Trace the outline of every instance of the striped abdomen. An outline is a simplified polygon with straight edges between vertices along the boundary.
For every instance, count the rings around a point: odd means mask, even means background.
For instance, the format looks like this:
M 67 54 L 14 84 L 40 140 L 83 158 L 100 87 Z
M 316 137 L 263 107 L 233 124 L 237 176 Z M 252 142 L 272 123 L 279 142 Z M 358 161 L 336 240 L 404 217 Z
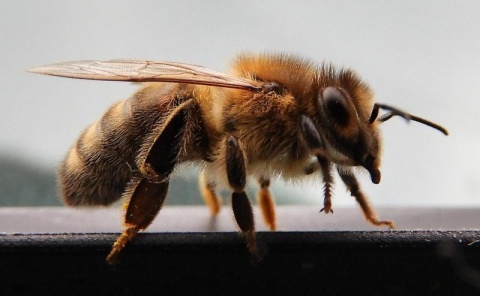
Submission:
M 121 101 L 111 106 L 103 116 L 84 131 L 61 165 L 59 171 L 59 179 L 61 195 L 66 204 L 74 206 L 79 205 L 107 205 L 119 199 L 124 191 L 129 181 L 139 173 L 136 162 L 136 155 L 147 137 L 155 127 L 160 126 L 167 114 L 180 102 L 190 98 L 179 92 L 179 85 L 169 84 L 149 84 L 127 100 Z

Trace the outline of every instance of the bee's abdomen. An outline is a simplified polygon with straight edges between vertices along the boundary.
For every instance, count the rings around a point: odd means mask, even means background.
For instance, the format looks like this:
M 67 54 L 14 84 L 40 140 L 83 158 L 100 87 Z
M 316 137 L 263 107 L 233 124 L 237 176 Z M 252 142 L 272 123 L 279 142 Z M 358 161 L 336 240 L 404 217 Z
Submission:
M 130 107 L 130 100 L 125 100 L 115 104 L 104 114 L 102 118 L 91 125 L 85 130 L 70 151 L 61 166 L 59 172 L 60 191 L 65 203 L 69 205 L 108 205 L 121 197 L 127 183 L 131 179 L 133 170 L 135 170 L 134 153 L 136 136 L 131 127 L 132 118 Z
M 189 89 L 177 84 L 148 84 L 130 98 L 115 104 L 97 121 L 91 125 L 85 130 L 71 149 L 59 169 L 59 183 L 62 197 L 66 204 L 74 206 L 89 205 L 107 205 L 121 198 L 130 180 L 135 177 L 141 177 L 137 162 L 137 155 L 142 151 L 142 147 L 150 147 L 157 136 L 152 134 L 158 132 L 158 129 L 173 110 L 183 102 L 192 98 L 192 93 Z M 195 133 L 189 137 L 197 139 Z

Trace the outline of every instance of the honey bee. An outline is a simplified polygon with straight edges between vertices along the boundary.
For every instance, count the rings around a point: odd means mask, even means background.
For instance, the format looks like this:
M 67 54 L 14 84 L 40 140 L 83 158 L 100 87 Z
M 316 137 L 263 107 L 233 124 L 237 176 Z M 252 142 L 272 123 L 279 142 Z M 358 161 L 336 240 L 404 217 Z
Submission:
M 375 225 L 393 228 L 395 224 L 389 220 L 380 220 L 363 192 L 354 174 L 354 167 L 366 170 L 375 184 L 381 181 L 380 165 L 382 146 L 379 124 L 395 116 L 422 123 L 448 135 L 447 130 L 434 123 L 387 105 L 374 102 L 372 89 L 351 69 L 337 69 L 329 64 L 316 65 L 309 60 L 286 54 L 257 54 L 243 53 L 234 60 L 230 74 L 220 73 L 203 67 L 187 64 L 138 60 L 84 61 L 63 63 L 34 68 L 29 71 L 36 73 L 82 79 L 147 82 L 132 96 L 111 106 L 102 117 L 87 128 L 70 150 L 59 169 L 59 186 L 64 202 L 70 206 L 108 205 L 121 198 L 125 200 L 124 232 L 119 236 L 106 259 L 110 264 L 116 263 L 122 249 L 142 230 L 147 228 L 158 213 L 167 194 L 170 176 L 178 164 L 193 163 L 200 167 L 199 190 L 214 216 L 219 212 L 221 202 L 216 192 L 221 185 L 231 189 L 231 203 L 235 219 L 246 240 L 248 249 L 253 259 L 259 260 L 252 207 L 245 191 L 247 176 L 255 177 L 260 188 L 257 194 L 258 203 L 267 226 L 274 231 L 276 227 L 274 199 L 269 190 L 271 180 L 278 178 L 294 181 L 319 171 L 324 187 L 322 212 L 332 213 L 333 174 L 335 170 L 360 206 L 367 221 Z M 388 112 L 378 118 L 380 108 Z

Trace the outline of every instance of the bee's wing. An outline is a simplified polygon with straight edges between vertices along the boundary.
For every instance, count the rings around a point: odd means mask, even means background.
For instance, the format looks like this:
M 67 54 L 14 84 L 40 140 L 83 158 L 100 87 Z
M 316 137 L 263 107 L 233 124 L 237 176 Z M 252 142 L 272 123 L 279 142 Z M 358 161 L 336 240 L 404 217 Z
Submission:
M 28 70 L 30 72 L 41 74 L 73 78 L 95 80 L 122 81 L 145 82 L 166 82 L 187 83 L 216 86 L 249 90 L 254 91 L 260 88 L 250 80 L 225 74 L 199 66 L 187 64 L 168 62 L 159 62 L 143 60 L 118 60 L 102 61 L 86 60 L 61 63 L 33 68 Z

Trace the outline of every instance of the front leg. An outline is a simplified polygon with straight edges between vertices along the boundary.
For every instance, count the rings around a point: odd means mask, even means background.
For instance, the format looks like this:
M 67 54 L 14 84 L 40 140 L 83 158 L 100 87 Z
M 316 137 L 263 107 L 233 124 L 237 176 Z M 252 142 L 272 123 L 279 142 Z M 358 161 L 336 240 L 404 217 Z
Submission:
M 321 170 L 324 186 L 324 207 L 320 210 L 328 214 L 329 213 L 333 213 L 331 199 L 332 195 L 333 179 L 331 171 L 331 163 L 325 155 L 326 148 L 320 135 L 311 118 L 305 115 L 302 115 L 301 120 L 301 129 L 303 137 L 311 153 L 317 157 L 318 164 L 316 163 L 311 165 L 305 169 L 305 174 L 310 174 L 319 169 Z
M 256 241 L 255 228 L 253 212 L 250 202 L 244 190 L 246 183 L 246 166 L 244 154 L 237 139 L 232 136 L 228 136 L 225 140 L 225 156 L 227 177 L 229 184 L 233 190 L 232 197 L 232 206 L 234 215 L 237 223 L 243 234 L 245 235 L 248 249 L 254 261 L 259 261 L 259 258 Z
M 324 187 L 324 206 L 320 211 L 320 212 L 324 211 L 326 214 L 331 213 L 333 214 L 331 196 L 332 198 L 333 180 L 333 176 L 331 172 L 331 162 L 326 159 L 326 158 L 319 156 L 317 156 L 318 163 L 320 164 L 320 167 L 323 179 Z
M 345 171 L 344 169 L 336 168 L 342 180 L 345 184 L 347 188 L 350 192 L 352 196 L 354 196 L 356 200 L 360 206 L 367 221 L 374 225 L 378 226 L 382 226 L 384 225 L 391 229 L 395 228 L 394 222 L 390 220 L 379 220 L 377 215 L 374 210 L 371 206 L 367 198 L 361 190 L 357 180 L 354 175 L 349 171 Z

